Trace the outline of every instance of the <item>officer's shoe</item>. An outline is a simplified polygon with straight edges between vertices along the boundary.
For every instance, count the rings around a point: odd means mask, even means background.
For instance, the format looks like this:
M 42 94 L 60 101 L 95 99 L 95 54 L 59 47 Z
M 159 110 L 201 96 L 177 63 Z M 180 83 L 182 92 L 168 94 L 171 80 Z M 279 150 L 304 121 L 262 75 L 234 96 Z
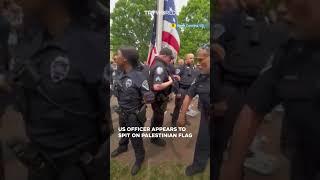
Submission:
M 115 157 L 121 154 L 122 153 L 126 152 L 128 149 L 127 147 L 120 147 L 122 146 L 119 147 L 116 149 L 111 153 L 111 157 Z
M 191 164 L 193 165 L 189 165 L 186 169 L 185 172 L 186 176 L 192 176 L 196 174 L 200 173 L 204 171 L 204 168 L 202 168 L 198 166 Z
M 141 168 L 142 164 L 143 163 L 134 162 L 136 163 L 132 166 L 131 171 L 131 175 L 133 176 L 137 174 Z
M 164 139 L 158 138 L 151 138 L 150 142 L 156 145 L 163 147 L 166 145 L 166 141 Z

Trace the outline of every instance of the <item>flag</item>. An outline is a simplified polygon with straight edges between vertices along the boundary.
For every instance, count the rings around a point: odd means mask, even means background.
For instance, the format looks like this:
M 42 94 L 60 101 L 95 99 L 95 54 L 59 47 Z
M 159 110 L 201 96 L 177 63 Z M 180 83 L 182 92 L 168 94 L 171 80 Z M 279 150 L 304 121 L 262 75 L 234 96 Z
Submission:
M 163 21 L 162 40 L 162 47 L 170 47 L 176 58 L 178 54 L 180 47 L 180 40 L 177 29 L 177 21 L 176 10 L 174 0 L 164 0 L 164 8 L 163 12 L 165 12 L 163 16 Z
M 157 55 L 156 41 L 156 37 L 157 21 L 157 17 L 155 13 L 154 18 L 153 27 L 151 41 L 150 40 L 149 51 L 147 61 L 147 63 L 150 67 L 153 64 L 155 56 Z

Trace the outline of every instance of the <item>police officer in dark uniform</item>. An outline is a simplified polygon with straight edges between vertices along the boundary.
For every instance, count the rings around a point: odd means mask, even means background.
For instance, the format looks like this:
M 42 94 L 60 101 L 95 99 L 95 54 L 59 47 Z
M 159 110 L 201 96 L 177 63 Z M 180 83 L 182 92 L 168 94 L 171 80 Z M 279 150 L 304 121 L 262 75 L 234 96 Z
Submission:
M 120 107 L 119 118 L 120 128 L 143 127 L 146 120 L 146 103 L 151 103 L 154 99 L 154 94 L 150 91 L 148 81 L 146 76 L 142 72 L 137 69 L 139 65 L 139 56 L 137 50 L 134 48 L 129 47 L 125 47 L 118 50 L 117 59 L 117 63 L 122 72 L 119 78 L 119 82 L 115 87 L 115 93 Z M 143 140 L 141 136 L 137 137 L 133 137 L 132 133 L 141 135 L 142 131 L 136 129 L 132 131 L 124 130 L 119 133 L 130 133 L 130 137 L 122 137 L 119 142 L 119 147 L 112 152 L 111 156 L 115 157 L 122 153 L 127 151 L 129 142 L 129 138 L 134 149 L 135 153 L 136 160 L 131 170 L 131 175 L 136 175 L 140 169 L 143 162 L 145 156 L 145 152 L 143 144 Z
M 156 56 L 153 64 L 150 69 L 149 83 L 151 84 L 151 88 L 152 90 L 155 94 L 155 101 L 156 102 L 152 103 L 153 115 L 151 122 L 151 128 L 156 127 L 160 127 L 163 125 L 164 117 L 164 111 L 165 113 L 167 107 L 167 103 L 169 99 L 169 95 L 171 92 L 172 85 L 173 83 L 173 78 L 169 75 L 173 73 L 171 73 L 169 68 L 169 65 L 174 58 L 173 56 L 173 52 L 168 48 L 166 47 L 161 49 L 159 56 Z M 159 146 L 165 146 L 166 144 L 165 140 L 164 140 L 160 138 L 151 138 L 151 143 L 155 144 Z
M 250 88 L 245 99 L 245 104 L 240 113 L 233 132 L 228 160 L 224 162 L 221 173 L 221 180 L 238 180 L 242 179 L 242 166 L 249 146 L 264 115 L 272 110 L 274 106 L 280 103 L 284 106 L 288 132 L 289 136 L 293 136 L 296 138 L 290 138 L 290 146 L 295 147 L 290 153 L 290 180 L 314 180 L 319 179 L 319 174 L 320 170 L 319 165 L 320 160 L 318 154 L 320 149 L 319 138 L 319 121 L 320 114 L 319 97 L 319 62 L 320 24 L 319 1 L 308 0 L 304 1 L 298 0 L 285 1 L 288 9 L 288 19 L 290 20 L 291 30 L 294 31 L 294 38 L 285 43 L 275 55 L 272 63 L 264 68 L 260 76 Z
M 201 73 L 195 79 L 188 91 L 183 101 L 181 112 L 179 116 L 178 122 L 177 122 L 179 126 L 185 126 L 185 116 L 192 99 L 195 95 L 199 95 L 199 100 L 202 105 L 201 108 L 201 116 L 200 123 L 196 145 L 194 155 L 193 163 L 186 168 L 185 172 L 187 176 L 191 176 L 197 173 L 203 172 L 206 166 L 210 156 L 210 136 L 209 129 L 210 111 L 209 106 L 210 108 L 210 50 L 209 46 L 202 46 L 198 51 L 198 56 L 197 58 L 200 64 Z
M 219 38 L 214 41 L 224 49 L 224 60 L 213 62 L 215 67 L 214 76 L 215 80 L 214 95 L 214 101 L 215 112 L 213 117 L 216 131 L 214 133 L 213 138 L 217 145 L 215 151 L 217 151 L 216 162 L 221 163 L 223 157 L 223 153 L 227 145 L 230 134 L 231 135 L 236 116 L 239 112 L 243 103 L 243 98 L 251 84 L 255 81 L 263 67 L 269 62 L 278 44 L 277 43 L 271 31 L 271 27 L 263 13 L 264 1 L 239 0 L 237 4 L 241 6 L 235 8 L 225 9 L 223 13 L 213 25 L 213 30 L 220 30 Z
M 8 144 L 21 162 L 29 169 L 29 180 L 62 180 L 69 179 L 88 180 L 105 179 L 109 176 L 106 169 L 108 169 L 107 152 L 99 153 L 108 136 L 109 131 L 106 126 L 110 125 L 109 88 L 109 67 L 105 62 L 105 35 L 97 33 L 87 27 L 87 17 L 90 12 L 88 0 L 50 1 L 35 1 L 28 0 L 22 2 L 25 14 L 36 19 L 41 28 L 31 41 L 26 44 L 22 42 L 20 50 L 15 56 L 16 60 L 10 77 L 10 82 L 18 93 L 18 108 L 22 114 L 25 123 L 27 135 L 30 142 L 27 143 L 17 139 L 11 140 Z
M 175 73 L 177 75 L 180 77 L 180 81 L 179 79 L 178 84 L 177 90 L 178 89 L 176 94 L 175 101 L 175 106 L 174 111 L 172 117 L 172 126 L 176 126 L 176 122 L 177 122 L 181 107 L 182 104 L 185 96 L 189 89 L 197 74 L 195 67 L 193 66 L 194 56 L 192 53 L 186 55 L 185 63 L 183 65 L 176 68 Z

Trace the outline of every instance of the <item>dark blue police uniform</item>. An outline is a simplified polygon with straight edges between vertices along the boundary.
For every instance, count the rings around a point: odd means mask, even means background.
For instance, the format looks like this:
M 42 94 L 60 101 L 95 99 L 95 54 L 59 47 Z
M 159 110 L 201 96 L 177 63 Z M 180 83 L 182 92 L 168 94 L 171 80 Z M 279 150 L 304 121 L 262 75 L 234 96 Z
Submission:
M 200 74 L 195 80 L 194 82 L 189 89 L 187 95 L 191 97 L 194 97 L 195 95 L 199 95 L 199 100 L 202 105 L 201 108 L 201 116 L 199 129 L 196 144 L 194 155 L 194 157 L 192 165 L 198 169 L 205 169 L 205 168 L 210 156 L 210 134 L 209 130 L 210 112 L 210 75 Z
M 172 123 L 175 127 L 177 122 L 181 107 L 183 103 L 184 98 L 186 94 L 192 83 L 196 77 L 197 73 L 195 68 L 191 65 L 186 65 L 186 64 L 176 68 L 175 73 L 175 74 L 180 76 L 181 79 L 180 80 L 178 83 L 178 89 L 176 93 L 175 104 L 175 106 L 172 118 Z
M 118 102 L 120 108 L 119 119 L 120 127 L 126 127 L 124 128 L 133 127 L 143 127 L 146 119 L 145 114 L 141 114 L 143 119 L 139 119 L 138 114 L 145 104 L 144 100 L 144 96 L 148 93 L 150 93 L 149 85 L 146 76 L 144 76 L 143 72 L 134 69 L 129 72 L 120 74 L 119 83 L 115 89 Z M 135 130 L 133 131 L 121 131 L 121 133 L 130 133 L 130 137 L 122 137 L 119 142 L 119 151 L 126 151 L 128 147 L 129 141 L 130 140 L 135 151 L 136 163 L 140 164 L 144 161 L 145 153 L 142 137 L 132 137 L 132 133 L 139 134 L 141 135 L 142 131 Z
M 285 110 L 285 119 L 287 122 L 288 142 L 291 149 L 289 157 L 291 162 L 290 175 L 290 179 L 295 180 L 301 180 L 305 179 L 316 180 L 319 173 L 319 165 L 320 159 L 318 155 L 320 148 L 320 144 L 318 140 L 319 135 L 319 124 L 318 120 L 320 116 L 320 93 L 319 88 L 320 76 L 319 72 L 320 64 L 319 42 L 305 41 L 297 41 L 291 40 L 277 53 L 272 64 L 268 66 L 263 70 L 262 74 L 249 90 L 247 95 L 246 102 L 254 111 L 263 115 L 271 111 L 274 106 L 281 103 Z
M 19 94 L 18 102 L 20 111 L 22 112 L 25 122 L 27 135 L 30 140 L 30 147 L 41 151 L 41 156 L 29 161 L 39 161 L 47 166 L 45 171 L 38 171 L 43 167 L 35 167 L 29 166 L 29 179 L 67 179 L 100 179 L 105 179 L 108 175 L 104 169 L 108 167 L 107 159 L 100 160 L 96 162 L 94 158 L 88 158 L 96 155 L 102 144 L 106 139 L 106 130 L 103 134 L 101 128 L 106 126 L 106 120 L 110 121 L 109 108 L 109 71 L 105 62 L 105 39 L 103 34 L 99 34 L 92 31 L 80 23 L 75 22 L 70 24 L 62 36 L 58 38 L 53 38 L 45 31 L 39 32 L 32 42 L 24 47 L 24 53 L 17 54 L 16 61 L 13 70 L 13 79 L 16 83 Z M 89 162 L 98 166 L 89 169 Z M 94 173 L 90 170 L 96 170 Z M 93 161 L 85 161 L 91 159 Z
M 153 84 L 160 84 L 168 81 L 169 79 L 170 72 L 167 65 L 158 57 L 155 58 L 155 63 L 151 66 L 149 79 L 151 86 L 151 88 L 155 94 L 155 102 L 152 103 L 153 115 L 151 122 L 151 128 L 154 127 L 162 127 L 164 119 L 164 112 L 166 111 L 168 100 L 169 102 L 169 97 L 168 97 L 171 92 L 171 86 L 170 86 L 163 90 L 159 91 L 154 91 L 153 88 Z

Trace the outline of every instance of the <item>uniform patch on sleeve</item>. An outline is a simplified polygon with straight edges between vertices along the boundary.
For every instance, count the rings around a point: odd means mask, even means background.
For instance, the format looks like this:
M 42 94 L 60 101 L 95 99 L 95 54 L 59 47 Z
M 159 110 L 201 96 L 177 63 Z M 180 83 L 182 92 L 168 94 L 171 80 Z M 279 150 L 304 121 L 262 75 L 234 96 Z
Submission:
M 146 80 L 144 80 L 142 84 L 142 87 L 148 91 L 150 90 L 149 87 L 148 81 Z
M 178 74 L 182 71 L 180 69 L 176 69 L 175 72 L 175 74 Z
M 126 88 L 128 88 L 132 86 L 132 80 L 131 79 L 127 79 L 125 84 Z
M 161 75 L 164 71 L 162 67 L 157 67 L 156 72 L 158 75 Z
M 158 75 L 155 80 L 157 82 L 161 82 L 161 79 Z
M 70 63 L 68 58 L 66 57 L 61 56 L 57 56 L 52 62 L 50 68 L 50 72 L 52 81 L 56 83 L 61 81 L 67 77 L 70 69 Z

